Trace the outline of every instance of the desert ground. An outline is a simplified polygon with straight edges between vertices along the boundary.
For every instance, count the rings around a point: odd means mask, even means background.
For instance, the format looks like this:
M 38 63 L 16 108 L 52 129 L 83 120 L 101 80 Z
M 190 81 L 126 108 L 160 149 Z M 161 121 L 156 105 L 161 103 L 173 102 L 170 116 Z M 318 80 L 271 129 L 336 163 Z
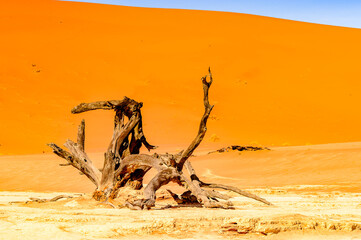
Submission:
M 351 143 L 285 147 L 276 147 L 269 150 L 238 152 L 210 153 L 208 148 L 202 148 L 190 159 L 203 181 L 222 183 L 232 185 L 256 194 L 272 202 L 275 206 L 269 206 L 233 193 L 229 193 L 236 209 L 230 210 L 186 207 L 182 208 L 161 209 L 169 204 L 176 205 L 166 190 L 182 191 L 173 184 L 162 187 L 157 193 L 156 209 L 139 211 L 130 210 L 124 206 L 124 199 L 142 198 L 142 192 L 128 189 L 123 189 L 118 200 L 114 203 L 118 209 L 91 199 L 91 194 L 94 188 L 89 180 L 71 167 L 60 167 L 62 159 L 49 154 L 0 157 L 0 174 L 1 178 L 0 209 L 1 216 L 0 223 L 1 239 L 149 239 L 361 239 L 361 206 L 360 171 L 361 142 Z M 30 198 L 49 199 L 59 195 L 73 196 L 53 202 L 37 203 Z M 100 167 L 102 160 L 102 153 L 89 154 Z M 154 173 L 147 173 L 146 183 Z

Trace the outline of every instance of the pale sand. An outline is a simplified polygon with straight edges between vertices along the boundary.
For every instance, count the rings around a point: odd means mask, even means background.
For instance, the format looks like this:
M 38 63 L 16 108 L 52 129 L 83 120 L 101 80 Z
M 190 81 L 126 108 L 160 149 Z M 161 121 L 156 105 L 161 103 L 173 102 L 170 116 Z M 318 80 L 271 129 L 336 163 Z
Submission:
M 19 203 L 7 204 L 9 200 L 25 201 L 27 197 L 50 198 L 58 194 L 53 193 L 5 192 L 0 192 L 0 239 L 232 239 L 236 238 L 247 239 L 361 239 L 361 194 L 331 192 L 325 193 L 319 193 L 308 190 L 297 194 L 289 189 L 278 188 L 266 190 L 248 190 L 260 194 L 277 205 L 273 208 L 242 197 L 235 197 L 231 199 L 237 210 L 206 209 L 194 208 L 142 211 L 133 211 L 125 208 L 119 209 L 113 209 L 90 200 L 90 195 L 63 200 L 53 203 L 33 203 L 23 204 Z M 156 206 L 165 206 L 164 201 L 159 201 Z
M 361 239 L 361 196 L 360 185 L 361 179 L 359 158 L 361 154 L 361 143 L 345 143 L 310 146 L 273 148 L 269 151 L 215 153 L 207 155 L 208 149 L 200 149 L 191 160 L 199 174 L 206 181 L 232 184 L 257 194 L 273 203 L 275 207 L 266 206 L 253 200 L 231 194 L 236 210 L 188 208 L 144 211 L 132 211 L 124 208 L 113 209 L 106 205 L 100 205 L 91 199 L 92 186 L 90 181 L 70 167 L 58 167 L 64 160 L 52 155 L 10 156 L 0 157 L 0 203 L 0 239 L 110 239 L 114 238 L 137 239 L 235 239 Z M 64 192 L 76 198 L 65 199 L 50 203 L 8 203 L 12 201 L 28 201 L 30 196 L 49 199 Z M 101 167 L 102 154 L 89 154 L 96 164 Z M 171 185 L 159 190 L 158 196 L 167 198 L 164 189 L 175 187 Z M 164 206 L 172 200 L 158 199 L 157 206 Z M 88 193 L 81 196 L 74 193 Z M 265 237 L 262 233 L 269 233 Z

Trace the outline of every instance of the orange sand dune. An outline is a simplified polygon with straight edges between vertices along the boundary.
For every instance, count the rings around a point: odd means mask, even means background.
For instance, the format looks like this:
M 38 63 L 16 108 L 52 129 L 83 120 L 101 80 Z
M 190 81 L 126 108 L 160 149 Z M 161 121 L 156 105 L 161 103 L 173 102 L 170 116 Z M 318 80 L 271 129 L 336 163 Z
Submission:
M 360 173 L 361 165 L 361 142 L 356 143 L 316 145 L 297 147 L 274 147 L 270 151 L 242 152 L 235 151 L 231 152 L 206 154 L 206 149 L 201 149 L 196 156 L 190 159 L 200 178 L 206 182 L 223 183 L 244 188 L 259 187 L 268 189 L 289 186 L 293 189 L 298 189 L 297 185 L 308 185 L 313 190 L 356 192 L 360 192 L 361 177 Z M 54 154 L 39 154 L 37 155 L 7 156 L 0 156 L 0 191 L 25 191 L 50 192 L 54 191 L 69 192 L 80 192 L 91 193 L 94 189 L 94 185 L 84 175 L 80 175 L 74 167 L 59 167 L 60 162 L 65 164 L 65 160 L 58 157 Z M 88 155 L 94 162 L 97 167 L 101 168 L 103 163 L 103 153 L 93 153 Z M 145 184 L 155 175 L 155 170 L 152 170 L 145 175 Z M 301 186 L 299 190 L 311 190 L 306 186 Z
M 297 145 L 334 142 L 359 141 L 361 137 L 361 93 L 361 88 L 359 60 L 361 55 L 361 30 L 304 23 L 243 14 L 201 11 L 150 9 L 45 0 L 23 1 L 0 1 L 0 154 L 25 154 L 49 151 L 45 144 L 53 141 L 61 145 L 67 138 L 74 138 L 80 118 L 85 118 L 87 125 L 87 151 L 99 151 L 105 149 L 112 130 L 112 113 L 103 111 L 91 112 L 80 115 L 70 115 L 70 109 L 78 103 L 98 100 L 119 99 L 126 95 L 144 103 L 143 111 L 146 135 L 152 144 L 161 145 L 173 144 L 183 146 L 188 144 L 195 134 L 203 110 L 200 77 L 206 74 L 207 67 L 211 65 L 214 75 L 214 84 L 210 93 L 211 101 L 215 106 L 207 138 L 219 139 L 219 144 L 247 144 L 256 142 L 263 145 Z

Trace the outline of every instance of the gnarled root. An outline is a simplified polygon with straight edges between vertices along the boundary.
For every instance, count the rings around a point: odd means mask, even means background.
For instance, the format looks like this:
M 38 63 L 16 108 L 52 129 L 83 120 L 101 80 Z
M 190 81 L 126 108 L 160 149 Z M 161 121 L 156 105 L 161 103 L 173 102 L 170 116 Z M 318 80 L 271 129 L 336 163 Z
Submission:
M 213 188 L 217 188 L 226 190 L 234 192 L 246 197 L 251 198 L 260 202 L 264 203 L 268 205 L 272 205 L 273 204 L 264 199 L 254 194 L 241 190 L 236 187 L 219 184 L 207 183 L 203 183 L 202 182 L 201 187 Z
M 247 192 L 236 187 L 219 184 L 207 183 L 205 183 L 199 179 L 193 167 L 190 162 L 190 161 L 187 160 L 184 165 L 189 173 L 191 177 L 192 181 L 193 184 L 200 188 L 216 188 L 225 190 L 232 191 L 246 197 L 251 198 L 257 201 L 259 201 L 263 203 L 268 205 L 272 205 L 272 203 L 268 202 L 268 201 L 254 194 Z M 213 194 L 217 194 L 218 196 L 222 196 L 217 192 L 215 190 Z M 221 198 L 223 197 L 218 197 L 214 196 L 217 198 Z
M 159 172 L 149 183 L 144 190 L 144 199 L 137 200 L 132 203 L 128 202 L 126 206 L 132 209 L 137 209 L 135 210 L 144 209 L 149 209 L 154 206 L 155 206 L 156 195 L 156 191 L 162 186 L 167 184 L 172 181 L 181 184 L 180 180 L 181 176 L 178 171 L 174 168 L 173 167 L 169 167 Z

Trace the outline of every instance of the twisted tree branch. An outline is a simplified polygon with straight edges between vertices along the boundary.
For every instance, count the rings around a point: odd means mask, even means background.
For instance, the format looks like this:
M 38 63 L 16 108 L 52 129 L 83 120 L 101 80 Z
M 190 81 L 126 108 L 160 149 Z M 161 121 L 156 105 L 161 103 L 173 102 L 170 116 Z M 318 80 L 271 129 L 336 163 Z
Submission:
M 214 106 L 215 105 L 210 105 L 209 102 L 208 95 L 209 89 L 213 81 L 212 74 L 210 68 L 208 69 L 209 73 L 209 74 L 203 77 L 202 76 L 202 80 L 204 95 L 203 101 L 205 110 L 201 120 L 198 133 L 196 137 L 192 142 L 188 148 L 184 151 L 183 152 L 179 160 L 178 161 L 177 167 L 178 171 L 182 171 L 185 161 L 191 156 L 193 152 L 199 145 L 203 139 L 206 133 L 207 129 L 206 125 L 207 123 L 208 118 Z M 209 76 L 210 80 L 208 83 L 207 79 L 207 76 Z

